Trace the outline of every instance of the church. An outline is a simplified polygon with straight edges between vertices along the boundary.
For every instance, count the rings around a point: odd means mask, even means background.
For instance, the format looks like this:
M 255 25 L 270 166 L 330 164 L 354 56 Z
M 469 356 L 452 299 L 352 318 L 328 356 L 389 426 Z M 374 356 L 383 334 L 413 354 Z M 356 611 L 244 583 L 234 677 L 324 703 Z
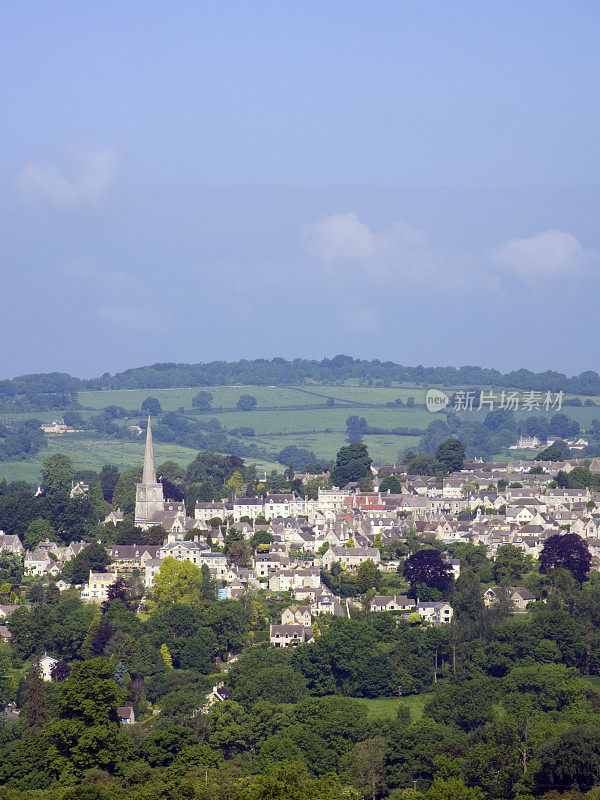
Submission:
M 171 537 L 183 538 L 181 535 L 195 527 L 195 519 L 186 516 L 185 502 L 165 501 L 163 487 L 157 478 L 150 416 L 148 419 L 142 480 L 136 487 L 135 524 L 145 530 L 154 525 L 162 525 Z

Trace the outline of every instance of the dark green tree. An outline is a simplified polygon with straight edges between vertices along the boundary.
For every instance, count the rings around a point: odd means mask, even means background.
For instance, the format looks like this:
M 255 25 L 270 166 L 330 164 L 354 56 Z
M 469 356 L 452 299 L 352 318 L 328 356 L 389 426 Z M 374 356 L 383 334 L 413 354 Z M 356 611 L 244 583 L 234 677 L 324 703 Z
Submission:
M 99 475 L 102 492 L 105 502 L 112 503 L 113 495 L 119 479 L 120 475 L 119 469 L 113 465 L 104 465 L 101 470 Z
M 577 789 L 582 792 L 587 792 L 600 781 L 600 729 L 592 726 L 578 726 L 569 728 L 560 734 L 558 738 L 545 744 L 541 749 L 539 778 L 541 791 L 545 792 L 552 787 L 559 791 Z
M 498 583 L 505 581 L 512 585 L 521 580 L 524 574 L 531 568 L 532 564 L 531 558 L 526 555 L 521 547 L 511 544 L 505 544 L 498 547 L 494 560 L 493 570 L 494 578 Z
M 404 564 L 403 571 L 404 577 L 410 582 L 413 593 L 418 584 L 422 583 L 431 588 L 435 588 L 442 592 L 448 590 L 452 583 L 452 569 L 442 558 L 440 552 L 434 549 L 424 549 L 418 551 L 407 558 Z
M 352 481 L 358 481 L 367 476 L 370 476 L 370 468 L 372 461 L 369 455 L 367 448 L 363 443 L 355 442 L 341 448 L 337 453 L 336 464 L 331 474 L 331 479 L 334 485 L 341 487 Z
M 361 594 L 363 594 L 372 588 L 378 588 L 381 583 L 381 574 L 372 560 L 368 559 L 359 565 L 356 571 L 355 582 L 357 591 Z
M 465 459 L 465 448 L 462 442 L 454 437 L 441 443 L 436 450 L 435 456 L 441 467 L 444 473 L 448 474 L 462 469 Z
M 162 413 L 162 408 L 160 403 L 158 399 L 154 397 L 148 397 L 141 403 L 141 411 L 145 414 L 156 416 Z
M 41 471 L 44 491 L 50 495 L 58 495 L 63 496 L 69 494 L 74 477 L 74 468 L 72 460 L 66 455 L 60 453 L 56 453 L 43 459 Z
M 65 564 L 62 572 L 65 579 L 73 583 L 78 584 L 87 583 L 90 571 L 97 572 L 104 572 L 110 562 L 110 558 L 107 553 L 105 548 L 96 542 L 92 542 L 72 559 Z
M 247 394 L 242 394 L 239 398 L 237 402 L 237 406 L 239 410 L 246 411 L 250 411 L 254 409 L 257 404 L 257 400 L 254 396 Z
M 367 422 L 365 418 L 355 415 L 351 415 L 346 419 L 347 441 L 351 443 L 354 442 L 361 442 L 367 430 Z
M 591 567 L 591 555 L 583 539 L 576 534 L 566 533 L 568 534 L 556 534 L 548 538 L 544 543 L 539 560 L 539 568 L 541 573 L 547 573 L 553 569 L 568 569 L 581 584 Z
M 213 394 L 207 391 L 199 391 L 192 399 L 192 407 L 196 408 L 197 410 L 202 411 L 210 410 L 213 399 Z
M 381 482 L 379 489 L 380 492 L 388 492 L 388 491 L 392 494 L 400 494 L 402 490 L 401 483 L 395 475 L 387 475 Z
M 571 457 L 571 452 L 569 446 L 561 439 L 559 439 L 550 446 L 539 452 L 535 459 L 539 461 L 563 461 Z
M 39 734 L 47 719 L 45 690 L 39 661 L 35 661 L 29 670 L 26 677 L 26 689 L 25 720 L 27 731 L 31 734 Z

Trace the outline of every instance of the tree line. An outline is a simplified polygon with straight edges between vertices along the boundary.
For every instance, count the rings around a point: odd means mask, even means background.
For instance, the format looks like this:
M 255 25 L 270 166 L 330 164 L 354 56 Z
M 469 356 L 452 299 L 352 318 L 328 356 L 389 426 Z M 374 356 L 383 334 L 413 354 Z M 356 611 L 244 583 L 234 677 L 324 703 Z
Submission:
M 10 380 L 0 381 L 0 397 L 29 397 L 35 395 L 46 395 L 69 400 L 79 391 L 106 389 L 148 389 L 192 386 L 230 385 L 234 384 L 275 385 L 317 383 L 325 384 L 355 380 L 365 385 L 391 385 L 398 382 L 427 385 L 508 387 L 525 390 L 548 391 L 600 396 L 600 377 L 597 372 L 589 371 L 570 377 L 555 371 L 536 373 L 523 369 L 503 373 L 497 370 L 474 366 L 444 367 L 405 366 L 389 361 L 356 359 L 346 354 L 320 360 L 296 359 L 290 361 L 282 358 L 247 360 L 232 362 L 218 361 L 196 364 L 160 363 L 126 370 L 113 376 L 107 373 L 98 378 L 83 380 L 64 373 L 51 373 L 20 376 Z

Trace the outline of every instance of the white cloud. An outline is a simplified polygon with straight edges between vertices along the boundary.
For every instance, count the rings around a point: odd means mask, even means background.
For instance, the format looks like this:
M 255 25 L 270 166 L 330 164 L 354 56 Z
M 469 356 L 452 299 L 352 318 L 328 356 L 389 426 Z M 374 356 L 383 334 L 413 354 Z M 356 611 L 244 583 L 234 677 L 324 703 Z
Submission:
M 328 262 L 346 258 L 363 260 L 367 259 L 372 255 L 374 247 L 374 237 L 368 226 L 360 221 L 354 212 L 334 214 L 322 221 L 304 226 L 303 233 L 303 240 L 307 249 L 316 259 Z
M 51 164 L 29 163 L 16 179 L 16 186 L 19 193 L 25 198 L 46 202 L 59 207 L 70 207 L 85 206 L 96 208 L 101 204 L 114 184 L 119 170 L 120 160 L 115 148 L 106 147 L 93 149 L 75 149 L 70 152 L 70 169 L 63 169 Z
M 403 222 L 397 222 L 380 232 L 373 232 L 354 212 L 334 214 L 322 221 L 305 225 L 302 231 L 302 240 L 307 251 L 319 262 L 327 267 L 330 272 L 363 273 L 371 277 L 384 279 L 399 276 L 411 279 L 417 279 L 436 274 L 439 255 L 432 247 L 426 234 Z
M 511 239 L 496 249 L 493 254 L 494 261 L 501 267 L 517 273 L 523 277 L 532 279 L 572 274 L 580 271 L 590 265 L 596 255 L 590 251 L 586 251 L 576 237 L 568 233 L 556 230 L 551 230 L 523 238 Z

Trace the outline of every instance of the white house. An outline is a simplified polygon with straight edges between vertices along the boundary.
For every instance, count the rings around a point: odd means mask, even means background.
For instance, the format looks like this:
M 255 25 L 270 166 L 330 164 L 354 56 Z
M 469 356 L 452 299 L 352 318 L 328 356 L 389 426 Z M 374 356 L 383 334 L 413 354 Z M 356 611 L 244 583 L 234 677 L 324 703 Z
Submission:
M 52 669 L 57 662 L 58 664 L 58 659 L 55 658 L 46 654 L 39 660 L 40 673 L 44 681 L 52 681 Z
M 433 624 L 443 624 L 451 622 L 453 614 L 453 609 L 449 603 L 443 601 L 441 602 L 421 602 L 417 604 L 417 611 L 423 620 Z
M 409 611 L 414 607 L 415 603 L 414 601 L 405 596 L 399 595 L 392 595 L 390 596 L 374 596 L 371 601 L 370 606 L 370 611 L 373 612 L 396 611 Z

